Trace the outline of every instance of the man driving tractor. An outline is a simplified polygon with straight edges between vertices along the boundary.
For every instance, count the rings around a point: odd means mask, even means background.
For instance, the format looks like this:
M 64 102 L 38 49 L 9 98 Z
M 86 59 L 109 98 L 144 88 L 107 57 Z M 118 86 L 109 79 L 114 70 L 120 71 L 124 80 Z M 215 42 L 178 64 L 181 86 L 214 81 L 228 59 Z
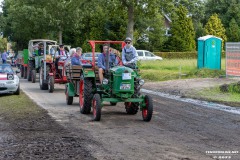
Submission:
M 102 84 L 103 76 L 104 71 L 105 73 L 106 65 L 106 57 L 108 52 L 109 54 L 109 66 L 116 65 L 118 64 L 118 60 L 117 60 L 115 55 L 109 52 L 109 48 L 108 44 L 104 44 L 103 47 L 103 53 L 101 53 L 98 57 L 98 67 L 99 73 L 98 71 L 100 83 Z

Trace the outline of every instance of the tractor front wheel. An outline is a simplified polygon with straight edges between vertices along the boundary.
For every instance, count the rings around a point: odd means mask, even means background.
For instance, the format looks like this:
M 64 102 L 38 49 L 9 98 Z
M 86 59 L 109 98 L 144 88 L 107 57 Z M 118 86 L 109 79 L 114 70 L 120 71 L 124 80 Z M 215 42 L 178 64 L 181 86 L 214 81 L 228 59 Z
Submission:
M 153 107 L 152 98 L 150 96 L 146 95 L 144 99 L 145 105 L 147 105 L 143 108 L 142 109 L 142 116 L 144 121 L 149 122 L 151 120 L 153 111 Z
M 54 78 L 55 77 L 51 76 L 50 75 L 48 85 L 49 93 L 53 93 L 54 87 Z
M 93 120 L 96 121 L 100 121 L 101 117 L 101 99 L 99 94 L 95 94 L 92 101 L 92 106 L 93 116 Z
M 65 89 L 66 101 L 67 105 L 72 105 L 73 101 L 73 96 L 69 96 L 69 93 L 67 85 L 65 85 Z

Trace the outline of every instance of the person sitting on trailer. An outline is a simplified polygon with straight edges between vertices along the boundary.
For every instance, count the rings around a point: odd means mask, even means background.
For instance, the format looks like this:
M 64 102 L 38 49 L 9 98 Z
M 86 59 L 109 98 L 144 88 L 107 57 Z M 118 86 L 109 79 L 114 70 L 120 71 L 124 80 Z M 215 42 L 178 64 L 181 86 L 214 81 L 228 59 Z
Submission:
M 81 65 L 81 61 L 82 57 L 81 56 L 82 52 L 82 48 L 78 47 L 77 46 L 76 53 L 74 53 L 71 59 L 71 64 L 74 65 Z

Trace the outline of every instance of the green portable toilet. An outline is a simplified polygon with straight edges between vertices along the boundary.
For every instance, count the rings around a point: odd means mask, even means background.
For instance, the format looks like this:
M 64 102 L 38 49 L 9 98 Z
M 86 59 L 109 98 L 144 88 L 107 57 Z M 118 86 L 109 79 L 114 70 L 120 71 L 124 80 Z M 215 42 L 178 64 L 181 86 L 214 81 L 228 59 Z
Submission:
M 220 70 L 221 68 L 221 48 L 222 40 L 221 38 L 210 35 L 206 35 L 208 36 L 205 36 L 198 38 L 198 61 L 197 66 L 200 70 L 200 68 L 217 69 Z

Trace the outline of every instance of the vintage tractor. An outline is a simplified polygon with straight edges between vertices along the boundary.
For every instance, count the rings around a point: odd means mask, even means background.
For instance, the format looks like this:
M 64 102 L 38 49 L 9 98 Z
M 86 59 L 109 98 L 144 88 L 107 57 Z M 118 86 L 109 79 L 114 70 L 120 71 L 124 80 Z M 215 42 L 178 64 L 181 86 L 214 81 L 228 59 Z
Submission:
M 79 85 L 66 84 L 66 99 L 69 100 L 69 98 L 75 96 L 77 91 L 79 94 L 80 112 L 83 114 L 89 114 L 92 107 L 93 120 L 98 121 L 101 119 L 101 110 L 103 106 L 103 102 L 110 102 L 111 105 L 115 105 L 119 102 L 124 102 L 127 114 L 135 115 L 139 110 L 139 106 L 142 112 L 142 116 L 144 121 L 150 121 L 152 117 L 153 109 L 153 105 L 151 97 L 147 95 L 141 95 L 140 90 L 141 87 L 144 83 L 139 74 L 139 70 L 136 68 L 130 68 L 123 66 L 109 66 L 107 65 L 102 84 L 99 83 L 98 69 L 95 65 L 95 45 L 107 43 L 112 44 L 121 44 L 123 48 L 126 42 L 120 41 L 89 41 L 92 48 L 93 55 L 93 59 L 91 64 L 83 64 L 81 67 Z M 106 65 L 109 61 L 109 56 L 107 56 Z
M 36 74 L 39 73 L 41 65 L 42 64 L 44 60 L 47 60 L 46 64 L 47 63 L 52 63 L 51 56 L 50 54 L 49 56 L 49 51 L 47 50 L 49 45 L 54 45 L 58 43 L 55 41 L 44 39 L 34 39 L 36 40 L 31 40 L 29 41 L 28 50 L 28 66 L 27 77 L 28 81 L 32 81 L 32 83 L 35 83 L 36 81 Z M 45 54 L 45 58 L 44 57 Z
M 56 83 L 63 84 L 68 82 L 67 79 L 66 75 L 65 66 L 64 68 L 66 58 L 69 58 L 67 57 L 60 57 L 60 59 L 58 62 L 58 72 L 56 69 L 55 64 L 53 60 L 53 58 L 58 49 L 58 45 L 50 45 L 48 46 L 49 50 L 49 54 L 45 55 L 45 53 L 44 52 L 45 60 L 41 65 L 39 74 L 40 84 L 40 88 L 44 90 L 49 90 L 49 91 L 51 94 L 54 90 L 54 84 Z M 70 46 L 65 46 L 65 49 L 68 53 L 70 49 Z M 46 63 L 46 67 L 44 67 L 45 65 L 45 61 Z

